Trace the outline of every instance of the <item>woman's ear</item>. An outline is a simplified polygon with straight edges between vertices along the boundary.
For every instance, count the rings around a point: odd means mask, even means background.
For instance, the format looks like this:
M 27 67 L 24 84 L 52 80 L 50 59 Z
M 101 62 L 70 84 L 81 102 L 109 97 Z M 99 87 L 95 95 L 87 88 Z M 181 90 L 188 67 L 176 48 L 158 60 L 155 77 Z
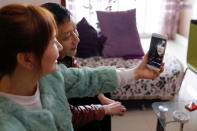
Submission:
M 25 68 L 32 70 L 34 67 L 33 62 L 34 64 L 34 55 L 31 53 L 18 53 L 17 56 L 17 62 L 22 66 Z

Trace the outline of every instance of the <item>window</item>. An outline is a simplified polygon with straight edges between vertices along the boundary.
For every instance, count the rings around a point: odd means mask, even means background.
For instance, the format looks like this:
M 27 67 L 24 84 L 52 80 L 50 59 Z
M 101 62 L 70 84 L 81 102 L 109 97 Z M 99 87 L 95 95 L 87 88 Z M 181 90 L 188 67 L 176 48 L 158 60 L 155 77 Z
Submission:
M 85 17 L 91 25 L 93 25 L 96 29 L 97 25 L 97 17 L 95 12 L 96 10 L 107 11 L 121 11 L 136 8 L 137 25 L 138 29 L 139 32 L 141 36 L 148 36 L 153 32 L 160 32 L 161 28 L 163 28 L 162 24 L 166 24 L 163 26 L 169 26 L 165 23 L 164 19 L 166 19 L 166 13 L 171 14 L 170 11 L 172 12 L 176 10 L 177 2 L 178 4 L 179 0 L 83 0 L 83 2 L 80 1 L 82 0 L 68 0 L 67 5 L 68 8 L 72 13 L 76 22 L 80 20 L 81 20 L 82 17 Z M 172 22 L 176 23 L 176 20 Z M 167 27 L 170 28 L 171 30 L 171 27 Z

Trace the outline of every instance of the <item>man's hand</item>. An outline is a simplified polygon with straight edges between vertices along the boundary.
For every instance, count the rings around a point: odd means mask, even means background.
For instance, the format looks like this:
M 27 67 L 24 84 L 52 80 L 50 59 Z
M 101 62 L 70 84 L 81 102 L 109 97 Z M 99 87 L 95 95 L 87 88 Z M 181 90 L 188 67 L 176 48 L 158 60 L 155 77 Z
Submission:
M 126 108 L 119 102 L 115 102 L 107 105 L 102 105 L 104 106 L 105 114 L 110 115 L 120 115 L 120 116 L 124 115 L 125 111 L 126 113 Z

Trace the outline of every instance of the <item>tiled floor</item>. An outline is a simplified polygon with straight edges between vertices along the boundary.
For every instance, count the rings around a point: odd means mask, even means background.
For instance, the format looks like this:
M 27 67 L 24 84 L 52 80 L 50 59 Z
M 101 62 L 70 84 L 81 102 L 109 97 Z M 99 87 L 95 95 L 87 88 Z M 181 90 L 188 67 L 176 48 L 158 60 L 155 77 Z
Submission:
M 112 119 L 112 131 L 155 131 L 156 129 L 156 124 L 157 120 L 150 106 L 146 110 L 136 109 L 129 109 L 124 116 L 113 116 Z M 197 75 L 192 72 L 188 70 L 183 81 L 181 88 L 178 95 L 173 99 L 176 101 L 185 100 L 189 100 L 193 99 L 197 100 Z M 177 57 L 183 64 L 185 68 L 186 66 L 186 60 L 187 46 L 187 42 L 188 42 L 186 38 L 179 36 L 176 37 L 178 38 L 174 41 L 168 41 L 166 52 L 167 53 L 171 55 Z M 143 46 L 147 49 L 149 47 L 150 39 L 143 39 L 142 42 Z M 179 126 L 175 124 L 171 125 L 170 124 L 168 129 L 167 127 L 167 131 L 175 131 L 177 130 L 173 130 L 173 126 Z M 186 130 L 189 131 L 196 131 L 197 129 L 192 129 L 190 130 Z

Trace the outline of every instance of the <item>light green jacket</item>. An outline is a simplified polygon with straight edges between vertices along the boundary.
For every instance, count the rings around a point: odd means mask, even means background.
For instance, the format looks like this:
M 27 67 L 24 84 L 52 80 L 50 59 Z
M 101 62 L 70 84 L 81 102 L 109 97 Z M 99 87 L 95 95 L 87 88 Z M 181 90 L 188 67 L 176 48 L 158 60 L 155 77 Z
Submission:
M 57 72 L 45 76 L 39 81 L 39 85 L 41 101 L 43 108 L 42 110 L 32 110 L 30 111 L 25 109 L 21 106 L 8 99 L 4 97 L 0 96 L 0 131 L 73 131 L 72 122 L 72 116 L 67 98 L 75 97 L 92 96 L 101 92 L 106 93 L 104 92 L 109 92 L 115 89 L 118 85 L 117 75 L 114 67 L 109 67 L 87 68 L 67 68 L 63 65 L 59 65 Z

